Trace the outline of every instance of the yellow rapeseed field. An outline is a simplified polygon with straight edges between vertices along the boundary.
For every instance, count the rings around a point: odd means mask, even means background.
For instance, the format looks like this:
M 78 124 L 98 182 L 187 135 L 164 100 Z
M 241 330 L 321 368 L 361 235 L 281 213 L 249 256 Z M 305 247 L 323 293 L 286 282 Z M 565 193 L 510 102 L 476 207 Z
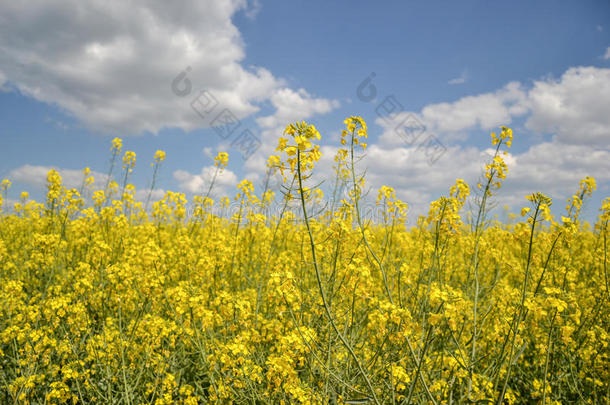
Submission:
M 471 186 L 458 179 L 447 195 L 431 203 L 429 213 L 406 226 L 407 207 L 389 186 L 378 190 L 375 221 L 361 213 L 367 184 L 357 162 L 366 149 L 367 124 L 359 117 L 349 117 L 335 158 L 336 186 L 350 190 L 341 197 L 327 198 L 314 182 L 320 133 L 305 122 L 288 125 L 268 163 L 268 176 L 279 173 L 284 181 L 280 188 L 255 191 L 252 183 L 243 179 L 233 196 L 214 200 L 214 182 L 190 203 L 183 194 L 168 191 L 160 201 L 137 201 L 129 178 L 136 164 L 136 153 L 124 150 L 120 138 L 111 142 L 112 167 L 121 173 L 96 191 L 89 169 L 85 169 L 81 189 L 66 189 L 58 172 L 49 171 L 46 202 L 30 201 L 26 192 L 12 208 L 4 204 L 0 222 L 0 404 L 100 403 L 105 404 L 193 404 L 210 403 L 289 404 L 293 403 L 460 404 L 578 403 L 607 404 L 610 399 L 610 296 L 608 274 L 608 229 L 610 198 L 604 200 L 595 225 L 579 220 L 580 207 L 595 189 L 595 179 L 585 178 L 577 185 L 563 215 L 555 220 L 550 211 L 551 200 L 539 192 L 524 198 L 521 214 L 505 224 L 490 219 L 489 206 L 509 171 L 503 157 L 512 143 L 512 130 L 504 127 L 490 139 L 495 152 L 485 168 L 480 184 Z M 216 176 L 226 168 L 229 155 L 221 152 L 216 159 Z M 153 159 L 154 178 L 166 155 L 158 150 Z M 2 189 L 5 202 L 10 181 L 4 180 Z

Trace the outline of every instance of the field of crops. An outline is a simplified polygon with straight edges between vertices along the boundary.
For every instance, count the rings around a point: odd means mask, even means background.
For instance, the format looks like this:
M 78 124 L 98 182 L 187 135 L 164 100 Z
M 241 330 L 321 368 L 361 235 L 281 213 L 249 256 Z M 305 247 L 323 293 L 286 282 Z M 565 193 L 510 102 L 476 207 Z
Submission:
M 45 202 L 30 201 L 25 193 L 14 207 L 4 205 L 0 223 L 0 403 L 103 403 L 107 404 L 292 403 L 464 404 L 469 403 L 576 403 L 605 404 L 610 400 L 610 294 L 608 284 L 608 228 L 610 200 L 605 198 L 595 225 L 579 220 L 580 207 L 595 189 L 595 179 L 583 178 L 560 219 L 551 216 L 549 198 L 539 193 L 524 197 L 522 213 L 507 225 L 490 220 L 489 207 L 508 172 L 503 156 L 512 143 L 512 130 L 503 127 L 491 140 L 495 153 L 486 166 L 480 184 L 470 186 L 459 178 L 445 196 L 431 203 L 428 215 L 405 224 L 407 207 L 389 186 L 378 190 L 375 220 L 361 214 L 366 183 L 357 159 L 365 152 L 366 124 L 358 117 L 349 117 L 342 135 L 342 147 L 335 158 L 337 183 L 323 194 L 311 178 L 320 155 L 318 130 L 305 123 L 289 124 L 268 164 L 270 176 L 276 172 L 284 179 L 281 188 L 256 190 L 248 180 L 241 181 L 233 196 L 213 200 L 214 184 L 189 202 L 183 194 L 168 192 L 160 202 L 137 201 L 129 181 L 136 157 L 115 138 L 111 147 L 112 167 L 123 170 L 98 191 L 87 169 L 80 189 L 66 189 L 58 172 L 48 172 L 48 191 Z M 226 167 L 229 155 L 222 153 L 216 158 L 217 174 Z M 166 156 L 159 150 L 154 161 L 155 174 Z M 350 190 L 339 197 L 332 191 L 340 187 Z M 4 200 L 11 182 L 2 182 Z

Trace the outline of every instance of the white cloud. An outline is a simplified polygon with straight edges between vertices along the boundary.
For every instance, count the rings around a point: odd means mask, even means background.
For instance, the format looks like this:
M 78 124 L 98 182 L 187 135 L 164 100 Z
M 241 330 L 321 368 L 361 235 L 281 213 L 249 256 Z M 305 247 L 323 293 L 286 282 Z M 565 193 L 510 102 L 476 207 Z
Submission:
M 84 178 L 82 170 L 76 170 L 49 166 L 31 165 L 27 164 L 10 171 L 6 177 L 12 181 L 25 185 L 29 185 L 39 190 L 45 189 L 47 184 L 46 178 L 48 173 L 52 169 L 58 171 L 62 179 L 62 184 L 68 189 L 73 188 L 78 190 L 82 187 Z M 163 189 L 153 189 L 151 193 L 150 188 L 137 188 L 135 191 L 135 200 L 145 203 L 150 193 L 150 204 L 163 198 L 166 191 Z M 106 186 L 107 175 L 95 171 L 91 171 L 90 175 L 94 177 L 95 181 L 93 185 L 94 189 L 102 189 Z
M 16 200 L 11 198 L 4 198 L 4 196 L 3 195 L 2 204 L 0 210 L 1 213 L 3 209 L 4 210 L 9 210 L 13 209 L 13 208 L 16 203 L 20 203 L 20 200 Z
M 260 0 L 250 0 L 248 3 L 248 8 L 246 11 L 246 16 L 251 19 L 255 19 L 258 14 L 261 10 L 262 9 L 262 5 Z
M 47 183 L 46 179 L 47 175 L 50 170 L 56 170 L 62 178 L 64 186 L 68 188 L 80 188 L 84 179 L 84 175 L 82 170 L 76 170 L 56 167 L 54 166 L 43 166 L 26 164 L 10 171 L 6 177 L 10 180 L 32 186 L 41 189 L 45 187 Z M 98 187 L 106 182 L 108 175 L 93 171 L 91 173 L 95 180 L 94 185 Z
M 276 147 L 278 139 L 281 135 L 287 124 L 297 121 L 308 119 L 316 115 L 328 113 L 339 106 L 339 102 L 336 100 L 315 97 L 302 88 L 296 91 L 288 88 L 280 88 L 273 92 L 269 98 L 275 110 L 271 115 L 257 118 L 257 123 L 260 127 L 261 146 L 245 163 L 245 168 L 248 172 L 248 178 L 256 180 L 260 179 L 266 170 L 266 160 Z
M 600 191 L 607 193 L 610 180 L 610 151 L 603 141 L 604 133 L 594 129 L 603 126 L 610 128 L 603 107 L 610 104 L 606 90 L 610 82 L 607 69 L 591 68 L 569 69 L 559 80 L 546 79 L 535 81 L 530 87 L 513 81 L 497 91 L 465 97 L 450 103 L 441 103 L 425 106 L 420 112 L 408 113 L 427 127 L 421 139 L 432 133 L 444 140 L 462 135 L 464 140 L 472 130 L 494 130 L 501 125 L 510 125 L 518 116 L 527 119 L 529 129 L 535 129 L 553 136 L 551 141 L 533 145 L 521 153 L 512 153 L 504 157 L 510 170 L 503 187 L 494 202 L 501 207 L 508 204 L 513 210 L 526 204 L 525 195 L 538 191 L 545 192 L 556 200 L 555 209 L 562 210 L 564 201 L 578 188 L 578 182 L 587 175 L 597 178 Z M 419 214 L 426 214 L 430 202 L 442 194 L 446 195 L 457 178 L 464 178 L 474 190 L 483 173 L 483 169 L 489 158 L 489 150 L 446 143 L 447 151 L 434 165 L 429 165 L 425 150 L 418 147 L 418 141 L 409 146 L 395 131 L 396 120 L 385 120 L 380 118 L 376 122 L 384 129 L 377 142 L 370 140 L 365 157 L 358 163 L 359 171 L 365 172 L 371 198 L 375 197 L 376 190 L 382 185 L 389 185 L 395 188 L 399 197 L 410 204 L 410 215 L 413 222 Z M 333 185 L 333 158 L 338 148 L 326 145 L 321 148 L 322 158 L 316 167 L 311 184 L 323 182 L 328 191 Z M 265 167 L 262 153 L 258 161 L 254 158 L 247 162 L 247 168 Z M 558 103 L 547 105 L 544 101 L 554 95 L 562 100 Z M 522 131 L 515 131 L 516 140 L 528 135 Z M 592 105 L 593 98 L 599 100 L 599 104 Z M 591 131 L 591 137 L 586 137 L 584 131 Z M 569 130 L 574 131 L 573 137 L 567 136 Z M 558 126 L 554 127 L 546 125 L 553 122 Z M 560 113 L 554 109 L 558 104 Z M 283 128 L 278 128 L 277 136 Z
M 104 132 L 137 133 L 148 131 L 155 133 L 165 127 L 178 127 L 188 130 L 206 125 L 189 106 L 199 89 L 206 88 L 218 99 L 219 103 L 240 118 L 258 111 L 257 103 L 267 98 L 282 82 L 265 69 L 258 67 L 245 68 L 241 64 L 245 56 L 244 45 L 238 30 L 231 21 L 232 15 L 241 10 L 252 12 L 258 8 L 256 1 L 249 10 L 245 0 L 189 1 L 176 5 L 164 2 L 82 1 L 72 0 L 54 1 L 35 0 L 27 3 L 0 2 L 0 82 L 8 81 L 22 92 L 40 101 L 56 104 L 78 118 L 90 128 Z M 172 80 L 188 66 L 192 67 L 188 75 L 194 92 L 182 99 L 171 92 Z
M 603 59 L 606 60 L 610 59 L 610 48 L 609 46 L 606 50 L 604 56 L 603 54 Z
M 610 69 L 591 67 L 575 67 L 567 70 L 558 80 L 550 79 L 534 81 L 531 87 L 527 88 L 519 82 L 511 82 L 498 91 L 464 97 L 450 103 L 439 103 L 427 105 L 419 112 L 401 112 L 392 117 L 405 117 L 410 115 L 426 127 L 426 132 L 436 135 L 445 141 L 468 138 L 469 131 L 478 129 L 490 131 L 501 125 L 510 125 L 516 117 L 526 116 L 526 128 L 535 132 L 554 135 L 559 142 L 575 144 L 606 145 L 610 143 L 610 115 L 607 111 L 607 107 L 610 103 Z M 379 144 L 399 146 L 405 143 L 395 126 L 402 121 L 396 118 L 389 120 L 379 118 L 375 121 L 384 129 Z
M 594 146 L 580 145 L 568 145 L 555 140 L 534 145 L 522 154 L 515 155 L 513 162 L 508 162 L 509 172 L 498 198 L 501 205 L 508 204 L 513 211 L 528 204 L 524 196 L 539 191 L 553 198 L 554 203 L 553 208 L 557 213 L 562 213 L 567 199 L 578 190 L 579 181 L 588 176 L 595 177 L 598 187 L 597 195 L 607 195 L 610 190 L 610 150 Z M 597 207 L 589 212 L 594 213 Z
M 466 82 L 468 78 L 468 75 L 466 70 L 464 70 L 460 76 L 456 78 L 449 80 L 448 83 L 449 84 L 451 85 L 462 84 Z
M 529 91 L 528 100 L 530 115 L 526 123 L 526 128 L 543 133 L 549 133 L 555 135 L 559 141 L 566 143 L 581 144 L 595 144 L 606 145 L 610 144 L 610 115 L 607 110 L 610 103 L 610 69 L 591 67 L 575 67 L 567 70 L 559 80 L 535 81 L 533 88 Z
M 76 170 L 49 166 L 31 165 L 27 164 L 10 171 L 6 177 L 12 181 L 33 187 L 40 190 L 45 189 L 47 184 L 46 178 L 48 173 L 52 169 L 58 171 L 62 179 L 62 184 L 67 188 L 71 188 L 80 189 L 83 184 L 84 176 L 82 170 Z M 151 193 L 150 188 L 137 188 L 135 192 L 135 199 L 141 202 L 145 202 L 150 194 L 150 203 L 154 202 L 161 199 L 165 193 L 165 189 L 153 189 Z M 90 175 L 94 177 L 95 181 L 93 185 L 94 189 L 102 189 L 106 186 L 107 175 L 95 171 L 91 171 Z
M 213 153 L 213 149 L 210 147 L 204 147 L 202 151 L 203 155 L 211 159 L 215 158 L 214 157 Z
M 258 118 L 256 121 L 262 128 L 274 128 L 280 126 L 284 126 L 293 121 L 307 119 L 314 115 L 328 113 L 339 106 L 339 102 L 335 100 L 330 100 L 322 98 L 315 98 L 302 88 L 296 91 L 288 88 L 282 88 L 273 92 L 270 98 L 272 104 L 276 110 L 273 115 Z
M 495 129 L 501 125 L 509 125 L 514 117 L 523 115 L 527 113 L 527 91 L 519 82 L 511 82 L 498 91 L 463 97 L 454 102 L 448 103 L 438 103 L 425 106 L 419 113 L 406 111 L 390 115 L 390 119 L 379 118 L 375 121 L 384 129 L 380 139 L 380 143 L 387 146 L 396 146 L 405 145 L 405 137 L 400 135 L 406 126 L 411 132 L 414 127 L 420 127 L 426 131 L 412 131 L 409 139 L 418 135 L 433 134 L 446 141 L 458 139 L 462 141 L 466 139 L 469 131 L 478 129 L 489 130 Z
M 514 164 L 509 163 L 509 168 L 511 172 L 509 176 L 509 183 L 517 185 L 521 188 L 538 189 L 538 191 L 558 194 L 576 190 L 579 181 L 586 176 L 593 176 L 602 184 L 610 181 L 610 149 L 584 145 L 570 145 L 552 141 L 534 145 L 525 152 L 515 156 Z
M 465 83 L 466 79 L 465 77 L 457 77 L 459 78 L 455 78 L 448 81 L 448 84 L 454 85 L 457 84 L 461 84 Z
M 424 151 L 416 146 L 408 147 L 395 147 L 376 145 L 370 145 L 366 150 L 364 158 L 357 163 L 357 170 L 361 173 L 366 173 L 366 186 L 369 191 L 369 204 L 373 201 L 379 188 L 383 185 L 393 187 L 396 191 L 398 197 L 409 204 L 410 217 L 413 221 L 418 215 L 427 212 L 428 204 L 442 194 L 446 194 L 450 186 L 455 183 L 456 178 L 462 178 L 475 183 L 487 158 L 487 154 L 473 147 L 463 148 L 456 146 L 448 147 L 444 156 L 431 166 Z M 314 181 L 334 179 L 332 168 L 333 158 L 335 151 L 324 148 L 324 162 L 319 166 L 323 168 Z
M 498 91 L 465 97 L 454 102 L 428 105 L 419 112 L 403 112 L 401 118 L 410 115 L 409 128 L 417 120 L 427 126 L 421 140 L 432 132 L 444 140 L 462 134 L 466 138 L 472 129 L 492 129 L 500 125 L 508 125 L 517 116 L 525 116 L 528 129 L 553 135 L 550 141 L 531 145 L 525 152 L 505 156 L 510 171 L 503 187 L 495 200 L 498 206 L 509 205 L 514 209 L 527 204 L 523 196 L 538 191 L 544 192 L 558 201 L 554 208 L 560 211 L 565 200 L 577 190 L 579 181 L 587 176 L 596 177 L 600 193 L 608 194 L 610 182 L 610 116 L 606 111 L 610 101 L 610 70 L 591 67 L 568 69 L 559 80 L 548 79 L 535 81 L 529 89 L 519 83 L 510 83 Z M 457 178 L 463 178 L 474 187 L 482 175 L 489 151 L 446 143 L 447 151 L 432 167 L 428 163 L 425 149 L 419 148 L 417 141 L 410 145 L 396 132 L 397 117 L 389 120 L 379 119 L 375 121 L 384 129 L 377 143 L 370 141 L 365 158 L 359 163 L 360 171 L 366 171 L 367 182 L 373 193 L 382 185 L 395 186 L 398 196 L 410 204 L 412 219 L 426 212 L 430 201 L 447 192 Z M 323 147 L 324 156 L 316 169 L 315 181 L 333 179 L 332 160 L 337 148 Z M 516 131 L 515 138 L 527 136 L 527 132 Z
M 136 190 L 135 195 L 135 200 L 145 203 L 149 198 L 150 194 L 149 209 L 153 203 L 163 198 L 167 190 L 161 189 L 153 189 L 151 192 L 150 188 L 146 189 L 141 188 Z
M 178 181 L 179 188 L 184 191 L 195 194 L 206 194 L 214 177 L 216 171 L 216 167 L 212 165 L 203 168 L 199 174 L 192 174 L 183 170 L 178 170 L 173 173 L 174 179 Z M 229 169 L 225 169 L 219 173 L 214 181 L 214 186 L 211 195 L 218 196 L 232 195 L 236 192 L 235 187 L 238 183 L 236 174 Z
M 430 202 L 447 193 L 458 177 L 470 184 L 473 196 L 476 192 L 476 185 L 482 178 L 485 164 L 489 161 L 491 149 L 482 150 L 472 147 L 450 146 L 443 157 L 433 165 L 429 165 L 424 151 L 415 147 L 390 147 L 378 145 L 372 145 L 367 148 L 365 157 L 357 163 L 357 172 L 366 173 L 366 187 L 369 191 L 368 202 L 361 204 L 365 206 L 373 204 L 378 189 L 383 185 L 394 187 L 398 197 L 409 204 L 410 223 L 414 223 L 419 215 L 427 213 Z M 534 192 L 540 191 L 553 198 L 555 202 L 554 208 L 560 213 L 564 206 L 565 200 L 577 190 L 579 181 L 589 175 L 597 180 L 599 193 L 608 194 L 610 181 L 610 150 L 594 146 L 578 145 L 566 145 L 555 140 L 532 146 L 524 152 L 517 154 L 511 153 L 504 157 L 509 168 L 509 172 L 498 195 L 491 199 L 494 205 L 500 207 L 507 205 L 514 211 L 528 203 L 524 197 Z M 337 148 L 325 146 L 322 149 L 323 157 L 316 167 L 311 185 L 324 181 L 328 191 L 334 185 L 333 158 Z
M 610 151 L 603 141 L 604 133 L 594 131 L 597 126 L 603 126 L 606 119 L 602 106 L 610 105 L 606 89 L 609 84 L 608 69 L 590 68 L 569 69 L 559 80 L 546 79 L 535 81 L 530 87 L 513 81 L 497 91 L 465 97 L 451 103 L 440 103 L 426 106 L 419 112 L 409 113 L 427 127 L 421 138 L 433 133 L 444 140 L 461 135 L 465 139 L 472 130 L 494 130 L 501 125 L 508 125 L 520 116 L 526 118 L 529 128 L 552 134 L 553 140 L 531 146 L 523 153 L 512 153 L 504 157 L 510 169 L 507 179 L 495 200 L 497 206 L 509 205 L 513 210 L 526 204 L 525 195 L 538 191 L 543 191 L 556 200 L 555 209 L 562 210 L 564 201 L 578 188 L 578 182 L 587 175 L 597 179 L 600 192 L 607 193 L 610 180 Z M 399 197 L 410 204 L 410 217 L 413 222 L 419 214 L 426 214 L 430 202 L 442 194 L 446 195 L 457 178 L 464 178 L 474 190 L 483 173 L 483 169 L 489 158 L 489 150 L 446 143 L 447 150 L 443 156 L 432 165 L 428 163 L 426 151 L 418 146 L 418 141 L 409 146 L 395 131 L 396 120 L 385 120 L 380 118 L 376 122 L 384 129 L 377 142 L 370 141 L 365 156 L 358 164 L 359 171 L 365 172 L 371 198 L 375 198 L 376 190 L 382 185 L 389 185 L 395 188 Z M 337 147 L 325 145 L 321 148 L 322 158 L 316 167 L 311 184 L 323 182 L 328 191 L 334 182 L 333 159 Z M 253 157 L 246 166 L 261 173 L 266 155 L 261 154 L 260 159 Z M 543 101 L 551 96 L 561 97 L 561 103 L 547 105 Z M 515 131 L 516 140 L 528 135 L 522 131 Z M 592 131 L 592 137 L 586 137 L 582 129 Z M 567 137 L 568 129 L 575 131 L 573 137 Z M 559 105 L 560 114 L 554 109 L 553 105 Z M 598 104 L 592 105 L 592 99 L 600 100 Z M 277 125 L 282 120 L 278 119 L 272 122 Z M 555 121 L 556 127 L 546 125 Z M 284 128 L 278 128 L 276 135 Z
M 426 126 L 434 132 L 440 133 L 449 132 L 455 132 L 478 128 L 487 129 L 509 124 L 514 116 L 523 114 L 527 111 L 524 107 L 526 94 L 522 86 L 516 82 L 512 82 L 496 92 L 464 97 L 452 103 L 441 103 L 425 106 L 421 111 L 421 116 Z
M 508 125 L 512 122 L 514 117 L 521 116 L 528 112 L 528 94 L 524 86 L 517 82 L 512 82 L 497 91 L 464 97 L 452 102 L 437 103 L 424 106 L 420 112 L 402 112 L 391 115 L 390 119 L 378 118 L 375 122 L 384 128 L 379 143 L 386 146 L 398 146 L 406 144 L 404 138 L 398 134 L 406 127 L 422 126 L 427 134 L 432 134 L 446 141 L 457 140 L 464 141 L 468 136 L 469 131 L 478 129 L 489 130 L 495 129 L 501 125 Z M 424 132 L 416 131 L 415 133 L 424 136 Z M 404 120 L 404 125 L 397 127 Z

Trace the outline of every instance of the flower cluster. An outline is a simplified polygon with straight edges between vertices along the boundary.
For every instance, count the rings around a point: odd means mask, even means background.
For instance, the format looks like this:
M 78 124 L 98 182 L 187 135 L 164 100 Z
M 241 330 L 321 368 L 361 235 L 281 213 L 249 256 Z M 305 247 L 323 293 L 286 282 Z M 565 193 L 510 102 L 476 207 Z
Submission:
M 531 202 L 534 207 L 534 215 L 529 217 L 528 220 L 529 223 L 533 223 L 538 220 L 537 218 L 541 216 L 542 220 L 552 222 L 553 218 L 550 207 L 552 204 L 551 198 L 547 197 L 542 193 L 538 192 L 524 197 Z M 530 208 L 524 207 L 521 211 L 521 215 L 524 216 L 530 212 Z
M 215 158 L 215 164 L 214 164 L 216 167 L 225 168 L 227 167 L 228 163 L 229 156 L 228 153 L 224 152 L 220 152 Z
M 585 199 L 592 195 L 596 181 L 586 177 L 569 203 L 563 225 L 552 224 L 551 199 L 540 192 L 527 197 L 531 204 L 522 210 L 525 218 L 508 224 L 481 220 L 471 230 L 460 218 L 471 191 L 467 183 L 459 178 L 446 195 L 431 203 L 429 214 L 408 229 L 404 220 L 407 208 L 398 190 L 383 185 L 377 192 L 375 209 L 382 213 L 383 221 L 364 221 L 356 210 L 360 192 L 353 192 L 342 205 L 337 192 L 328 202 L 320 186 L 303 185 L 320 157 L 318 130 L 305 122 L 288 125 L 275 154 L 267 160 L 269 177 L 276 170 L 295 176 L 281 186 L 286 198 L 276 203 L 271 188 L 260 190 L 246 178 L 230 194 L 220 197 L 211 192 L 188 199 L 186 194 L 168 191 L 146 209 L 127 176 L 135 166 L 135 153 L 125 151 L 123 184 L 110 178 L 100 187 L 87 168 L 79 190 L 67 187 L 56 170 L 48 171 L 45 204 L 36 203 L 25 191 L 12 208 L 4 204 L 0 220 L 0 402 L 26 404 L 124 403 L 145 404 L 213 404 L 486 403 L 509 404 L 532 403 L 608 403 L 610 388 L 610 310 L 608 285 L 610 198 L 603 200 L 599 218 L 593 227 L 577 218 Z M 336 189 L 363 189 L 364 178 L 356 176 L 352 156 L 355 146 L 365 148 L 366 124 L 359 116 L 346 119 L 345 153 L 340 154 Z M 492 137 L 497 153 L 489 167 L 483 200 L 507 173 L 498 147 L 512 143 L 512 132 L 507 128 Z M 216 174 L 227 166 L 228 155 L 222 152 L 215 160 Z M 119 138 L 112 141 L 112 165 L 124 146 Z M 0 182 L 1 198 L 8 199 L 10 180 Z M 155 174 L 166 155 L 160 151 L 154 155 Z M 273 203 L 282 208 L 277 215 L 268 214 Z M 298 191 L 301 199 L 288 198 Z
M 303 122 L 297 122 L 286 127 L 283 134 L 291 136 L 290 138 L 280 137 L 278 143 L 277 151 L 286 153 L 287 157 L 286 161 L 287 167 L 280 160 L 279 168 L 286 181 L 284 170 L 288 168 L 292 174 L 298 171 L 305 174 L 312 170 L 316 162 L 320 159 L 321 155 L 319 145 L 315 145 L 312 141 L 321 139 L 320 134 L 314 126 Z
M 166 157 L 166 153 L 165 152 L 161 150 L 157 150 L 154 155 L 154 162 L 158 164 L 164 161 Z
M 513 134 L 512 129 L 502 126 L 500 135 L 499 136 L 494 133 L 491 134 L 492 141 L 492 145 L 496 146 L 491 162 L 485 166 L 485 185 L 478 183 L 478 188 L 483 190 L 485 195 L 489 198 L 492 194 L 493 189 L 500 189 L 502 181 L 505 179 L 508 172 L 508 168 L 502 156 L 508 155 L 507 149 L 500 153 L 502 144 L 509 148 L 512 146 Z
M 360 146 L 363 150 L 366 149 L 367 143 L 361 141 L 368 137 L 367 130 L 367 126 L 365 122 L 361 117 L 357 116 L 353 116 L 344 120 L 344 124 L 345 124 L 347 128 L 341 132 L 341 145 L 345 146 L 348 142 L 348 138 L 350 138 L 352 143 Z
M 123 169 L 127 172 L 131 173 L 132 172 L 135 165 L 136 159 L 136 153 L 132 151 L 126 151 L 123 157 Z
M 437 231 L 445 231 L 459 232 L 463 223 L 460 212 L 466 200 L 470 193 L 470 189 L 467 183 L 461 179 L 457 179 L 456 184 L 451 187 L 449 197 L 443 197 L 431 203 L 428 215 L 424 222 L 427 224 L 435 224 Z
M 389 218 L 395 219 L 400 218 L 405 219 L 407 214 L 408 206 L 407 204 L 396 197 L 396 193 L 392 187 L 382 186 L 378 191 L 377 201 L 376 202 L 377 206 L 381 208 L 385 222 L 387 222 Z

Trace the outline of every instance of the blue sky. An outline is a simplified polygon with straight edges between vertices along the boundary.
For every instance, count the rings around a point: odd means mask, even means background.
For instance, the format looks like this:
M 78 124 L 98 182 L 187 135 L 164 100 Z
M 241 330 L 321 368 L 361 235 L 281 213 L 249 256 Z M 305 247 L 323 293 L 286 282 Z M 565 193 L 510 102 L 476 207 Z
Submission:
M 324 180 L 332 175 L 332 156 L 344 117 L 359 114 L 369 123 L 369 150 L 362 163 L 372 189 L 384 184 L 396 187 L 399 196 L 410 204 L 413 215 L 424 212 L 429 201 L 446 192 L 458 176 L 475 185 L 486 158 L 490 132 L 505 124 L 514 128 L 515 140 L 509 159 L 509 176 L 496 203 L 517 208 L 525 204 L 524 194 L 543 190 L 556 199 L 559 214 L 567 197 L 578 187 L 578 180 L 587 175 L 597 178 L 598 190 L 584 212 L 592 219 L 602 199 L 610 194 L 610 7 L 608 1 L 462 2 L 268 1 L 221 0 L 213 2 L 185 1 L 179 6 L 167 3 L 82 2 L 67 0 L 0 5 L 0 177 L 14 181 L 9 196 L 15 200 L 22 189 L 41 199 L 44 191 L 44 174 L 50 167 L 58 169 L 68 184 L 80 181 L 78 171 L 87 165 L 100 177 L 108 171 L 110 141 L 115 135 L 124 138 L 125 149 L 136 151 L 139 160 L 132 181 L 144 193 L 151 179 L 150 161 L 157 148 L 167 151 L 156 195 L 166 190 L 182 191 L 191 196 L 205 188 L 211 174 L 212 157 L 221 150 L 230 152 L 230 166 L 219 183 L 218 193 L 233 194 L 234 185 L 245 176 L 260 183 L 264 175 L 264 160 L 273 150 L 283 127 L 291 121 L 304 119 L 315 124 L 323 135 L 324 155 L 316 176 Z M 402 107 L 395 117 L 411 116 L 426 127 L 425 137 L 432 136 L 445 150 L 433 163 L 419 143 L 406 143 L 375 111 L 391 95 Z M 242 123 L 226 141 L 210 128 L 210 119 L 203 119 L 192 110 L 191 103 L 204 88 Z M 261 141 L 261 147 L 245 161 L 239 149 L 230 144 L 246 128 Z M 187 68 L 192 90 L 186 97 L 172 93 L 172 80 Z M 376 98 L 367 102 L 357 98 L 358 85 L 373 72 Z

